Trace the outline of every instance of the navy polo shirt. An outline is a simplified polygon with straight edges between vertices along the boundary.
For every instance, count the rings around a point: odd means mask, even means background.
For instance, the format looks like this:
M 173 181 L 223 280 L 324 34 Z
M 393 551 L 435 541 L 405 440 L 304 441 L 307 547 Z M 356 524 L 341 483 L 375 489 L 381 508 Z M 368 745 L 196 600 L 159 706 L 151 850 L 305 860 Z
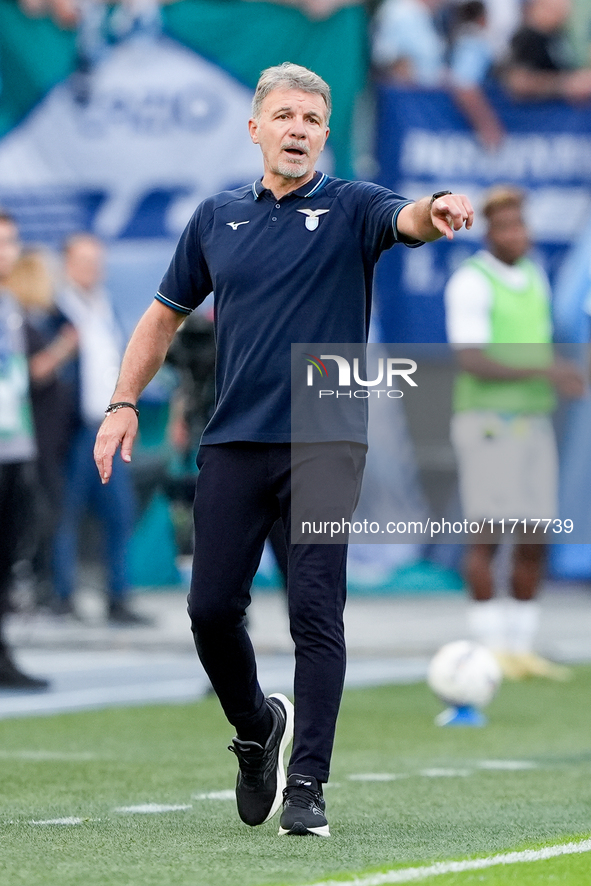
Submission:
M 261 181 L 236 190 L 219 193 L 200 204 L 183 233 L 155 298 L 174 310 L 188 314 L 213 291 L 217 348 L 216 369 L 216 409 L 202 437 L 203 443 L 290 441 L 291 344 L 296 342 L 365 343 L 369 325 L 374 268 L 381 252 L 397 243 L 396 215 L 410 201 L 372 183 L 340 180 L 317 172 L 311 182 L 277 200 Z

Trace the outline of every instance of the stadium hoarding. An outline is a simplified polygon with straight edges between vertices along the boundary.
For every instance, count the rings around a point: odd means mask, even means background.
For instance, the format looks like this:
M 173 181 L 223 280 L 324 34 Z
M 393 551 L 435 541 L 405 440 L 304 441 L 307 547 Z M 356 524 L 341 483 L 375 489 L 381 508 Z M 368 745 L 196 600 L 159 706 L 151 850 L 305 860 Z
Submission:
M 160 7 L 162 32 L 132 33 L 125 39 L 106 39 L 81 87 L 81 71 L 76 68 L 76 32 L 62 30 L 48 17 L 31 18 L 11 0 L 0 0 L 0 204 L 15 215 L 24 241 L 59 248 L 70 233 L 89 229 L 108 243 L 108 285 L 126 333 L 130 333 L 157 288 L 183 228 L 200 201 L 214 193 L 250 183 L 263 174 L 260 150 L 250 142 L 247 125 L 254 88 L 263 67 L 288 60 L 313 67 L 334 86 L 330 145 L 322 159 L 326 173 L 351 176 L 351 123 L 357 96 L 363 88 L 367 69 L 364 38 L 366 12 L 360 4 L 337 10 L 323 20 L 312 20 L 296 9 L 265 2 L 245 3 L 240 0 L 189 0 Z M 105 6 L 107 17 L 115 11 Z
M 589 289 L 588 252 L 591 199 L 591 118 L 587 107 L 558 102 L 515 102 L 498 87 L 487 87 L 488 96 L 508 134 L 497 152 L 483 149 L 447 92 L 380 85 L 377 96 L 377 181 L 406 196 L 417 197 L 445 188 L 468 194 L 477 211 L 473 229 L 447 241 L 430 244 L 428 249 L 387 251 L 379 262 L 376 274 L 376 296 L 383 340 L 445 342 L 444 286 L 457 267 L 481 247 L 484 228 L 478 213 L 480 195 L 492 184 L 509 183 L 521 187 L 526 193 L 525 213 L 535 246 L 532 255 L 546 269 L 552 285 L 555 341 L 585 343 L 589 337 L 589 318 L 585 308 Z M 591 472 L 587 443 L 591 419 L 591 399 L 586 397 L 569 406 L 561 440 L 561 510 L 570 514 L 589 539 L 589 516 L 586 502 L 591 494 Z M 588 580 L 591 575 L 591 544 L 554 545 L 549 558 L 550 572 L 557 578 Z
M 491 88 L 488 95 L 507 133 L 498 150 L 490 151 L 483 148 L 446 91 L 380 86 L 378 90 L 377 135 L 378 182 L 405 196 L 416 198 L 443 188 L 467 194 L 477 210 L 481 195 L 488 187 L 502 183 L 518 185 L 526 194 L 525 211 L 537 257 L 554 283 L 566 253 L 584 227 L 591 209 L 591 118 L 587 109 L 558 102 L 514 102 L 498 88 Z M 450 242 L 433 243 L 428 250 L 390 250 L 379 262 L 376 279 L 381 323 L 385 340 L 409 341 L 445 341 L 443 290 L 454 269 L 480 247 L 485 226 L 477 211 L 473 229 Z M 571 328 L 561 341 L 580 341 L 580 334 Z

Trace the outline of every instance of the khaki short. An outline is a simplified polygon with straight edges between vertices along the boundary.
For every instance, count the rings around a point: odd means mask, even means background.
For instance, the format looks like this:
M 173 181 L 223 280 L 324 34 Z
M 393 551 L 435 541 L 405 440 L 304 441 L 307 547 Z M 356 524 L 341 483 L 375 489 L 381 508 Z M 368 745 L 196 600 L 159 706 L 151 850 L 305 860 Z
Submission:
M 460 496 L 464 518 L 479 521 L 493 519 L 549 519 L 557 516 L 558 462 L 555 438 L 550 418 L 545 415 L 505 415 L 494 412 L 469 411 L 458 413 L 452 417 L 451 435 L 458 466 Z

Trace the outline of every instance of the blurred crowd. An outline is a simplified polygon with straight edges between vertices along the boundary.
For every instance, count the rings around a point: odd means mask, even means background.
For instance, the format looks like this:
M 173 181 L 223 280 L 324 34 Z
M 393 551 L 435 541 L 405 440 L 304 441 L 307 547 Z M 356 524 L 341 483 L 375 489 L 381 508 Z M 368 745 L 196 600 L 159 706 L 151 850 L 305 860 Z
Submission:
M 447 88 L 484 147 L 492 151 L 503 141 L 504 128 L 487 96 L 487 84 L 498 84 L 517 100 L 561 99 L 573 103 L 587 102 L 591 97 L 591 0 L 380 0 L 365 0 L 369 22 L 368 35 L 374 78 L 378 81 L 408 86 Z M 135 35 L 157 35 L 162 29 L 160 7 L 177 0 L 120 0 L 115 4 L 97 0 L 19 0 L 20 8 L 30 17 L 50 16 L 61 28 L 76 31 L 77 61 L 75 87 L 81 103 L 87 99 L 91 71 L 114 44 Z M 342 6 L 362 5 L 362 0 L 274 0 L 300 9 L 310 20 L 328 18 Z
M 93 7 L 107 6 L 106 0 L 19 0 L 20 7 L 29 15 L 35 17 L 50 15 L 61 27 L 68 28 L 77 27 L 87 12 L 88 7 Z M 282 4 L 299 8 L 312 19 L 319 19 L 326 18 L 341 7 L 360 4 L 361 0 L 273 0 Z M 108 6 L 121 6 L 123 16 L 135 16 L 160 5 L 177 2 L 179 0 L 117 0 Z
M 130 603 L 129 544 L 137 517 L 138 484 L 126 464 L 116 457 L 110 484 L 102 485 L 93 460 L 94 441 L 114 388 L 125 342 L 115 305 L 104 286 L 105 246 L 93 233 L 79 232 L 68 237 L 59 256 L 42 247 L 21 245 L 15 219 L 0 211 L 0 526 L 0 687 L 44 689 L 46 682 L 19 671 L 2 636 L 4 617 L 15 605 L 13 590 L 17 570 L 26 566 L 33 590 L 27 608 L 43 610 L 55 618 L 78 619 L 79 554 L 89 512 L 100 529 L 106 623 L 130 626 L 150 624 Z M 479 522 L 519 513 L 530 519 L 557 514 L 557 459 L 549 414 L 557 407 L 553 391 L 572 399 L 583 395 L 586 383 L 578 367 L 553 357 L 549 283 L 542 269 L 527 258 L 531 243 L 522 212 L 524 194 L 510 186 L 492 189 L 483 205 L 487 247 L 467 261 L 452 276 L 445 291 L 448 338 L 454 348 L 461 371 L 456 381 L 451 437 L 456 451 L 463 514 Z M 514 544 L 514 569 L 506 588 L 510 606 L 496 596 L 493 563 L 501 539 L 492 535 L 466 547 L 465 578 L 471 598 L 470 632 L 497 653 L 506 675 L 517 679 L 532 674 L 565 680 L 568 672 L 532 653 L 540 614 L 536 599 L 543 575 L 544 546 L 526 536 Z M 168 497 L 191 513 L 199 440 L 215 406 L 215 342 L 211 296 L 180 326 L 167 358 L 176 380 L 167 406 L 166 463 L 159 479 Z M 273 531 L 269 540 L 285 585 L 287 551 Z M 522 343 L 514 356 L 502 347 L 507 342 Z M 533 343 L 542 344 L 541 354 L 530 351 Z
M 116 459 L 111 483 L 101 485 L 92 456 L 95 435 L 113 390 L 124 345 L 121 323 L 104 284 L 105 246 L 89 232 L 72 233 L 59 256 L 43 247 L 21 246 L 15 219 L 0 212 L 0 524 L 0 685 L 43 689 L 46 682 L 20 672 L 3 640 L 2 623 L 11 606 L 10 590 L 18 563 L 28 563 L 34 588 L 32 604 L 58 617 L 79 618 L 76 601 L 78 550 L 86 512 L 91 510 L 99 524 L 105 573 L 105 617 L 111 624 L 142 625 L 147 620 L 131 606 L 127 551 L 137 514 L 134 489 L 126 467 Z M 486 150 L 496 150 L 506 134 L 489 99 L 489 84 L 503 89 L 520 102 L 559 99 L 575 104 L 591 100 L 591 0 L 387 0 L 367 3 L 373 80 L 409 88 L 447 88 Z M 177 455 L 176 496 L 190 508 L 195 470 L 194 459 L 200 436 L 213 409 L 215 348 L 211 306 L 208 302 L 185 322 L 169 354 L 179 382 L 170 404 L 169 439 Z M 77 95 L 84 103 L 92 70 L 111 45 L 134 34 L 157 34 L 161 27 L 160 0 L 123 0 L 115 5 L 96 0 L 18 0 L 22 9 L 31 17 L 51 16 L 60 27 L 77 31 Z M 284 0 L 314 20 L 324 18 L 354 0 Z M 474 602 L 486 635 L 497 616 L 489 586 L 483 592 L 475 579 Z M 541 567 L 536 559 L 534 588 L 515 594 L 520 603 L 532 603 L 537 592 Z M 489 577 L 491 545 L 476 552 L 483 561 L 471 571 Z M 283 573 L 285 554 L 277 545 L 276 555 Z M 532 604 L 526 620 L 533 637 Z
M 0 212 L 0 523 L 2 527 L 0 550 L 0 685 L 37 688 L 41 682 L 18 671 L 2 639 L 2 620 L 12 605 L 10 594 L 17 565 L 24 563 L 30 572 L 33 591 L 28 606 L 43 607 L 56 616 L 78 617 L 75 600 L 78 583 L 78 554 L 86 512 L 94 514 L 101 534 L 101 556 L 105 569 L 106 617 L 111 624 L 140 625 L 148 622 L 129 605 L 130 582 L 128 575 L 127 550 L 134 523 L 134 493 L 129 473 L 118 462 L 110 485 L 102 486 L 93 459 L 94 440 L 116 381 L 124 345 L 124 336 L 109 295 L 103 287 L 104 246 L 96 237 L 86 231 L 69 236 L 59 257 L 41 247 L 21 247 L 16 221 L 8 214 Z
M 587 102 L 591 97 L 591 3 L 584 0 L 452 0 L 384 0 L 377 10 L 373 25 L 372 57 L 377 77 L 387 82 L 426 87 L 444 87 L 449 89 L 456 103 L 475 131 L 484 147 L 494 150 L 504 138 L 503 127 L 487 97 L 486 86 L 490 83 L 498 84 L 517 100 L 561 99 L 573 103 Z

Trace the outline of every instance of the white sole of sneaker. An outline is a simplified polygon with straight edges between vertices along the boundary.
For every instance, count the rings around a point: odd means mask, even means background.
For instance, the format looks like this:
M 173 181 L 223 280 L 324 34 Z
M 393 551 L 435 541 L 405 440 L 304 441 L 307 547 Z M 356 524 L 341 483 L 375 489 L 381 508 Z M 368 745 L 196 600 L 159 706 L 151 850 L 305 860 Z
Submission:
M 281 703 L 284 708 L 286 715 L 286 724 L 279 750 L 277 772 L 277 786 L 276 795 L 269 813 L 263 823 L 270 820 L 278 811 L 282 804 L 283 796 L 283 791 L 286 786 L 286 771 L 284 763 L 284 755 L 287 748 L 293 737 L 294 721 L 294 707 L 287 697 L 279 693 L 273 693 L 268 697 L 276 699 Z
M 326 838 L 330 836 L 329 826 L 328 824 L 324 826 L 316 828 L 308 828 L 297 821 L 292 828 L 288 830 L 286 830 L 280 827 L 278 833 L 279 836 L 291 835 L 292 836 L 298 836 L 315 835 Z

